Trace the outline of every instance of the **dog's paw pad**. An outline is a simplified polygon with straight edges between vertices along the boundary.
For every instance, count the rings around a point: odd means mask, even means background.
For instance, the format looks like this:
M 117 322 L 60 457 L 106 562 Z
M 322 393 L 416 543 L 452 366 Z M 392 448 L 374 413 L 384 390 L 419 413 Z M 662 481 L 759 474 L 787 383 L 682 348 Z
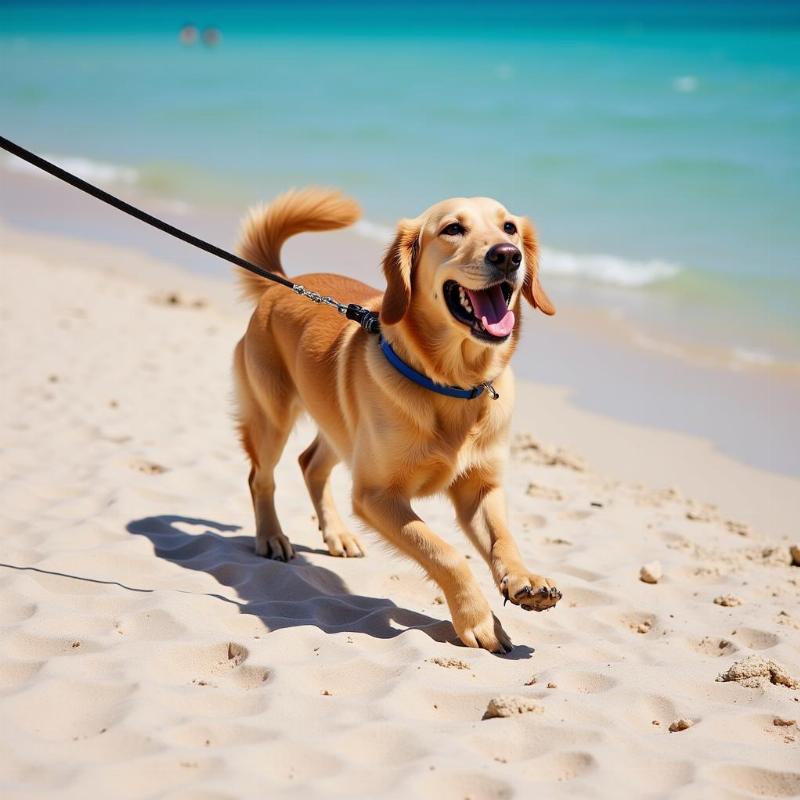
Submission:
M 499 588 L 506 604 L 508 600 L 526 610 L 542 611 L 554 607 L 562 597 L 562 593 L 551 580 L 535 574 L 515 573 L 510 573 L 501 580 Z

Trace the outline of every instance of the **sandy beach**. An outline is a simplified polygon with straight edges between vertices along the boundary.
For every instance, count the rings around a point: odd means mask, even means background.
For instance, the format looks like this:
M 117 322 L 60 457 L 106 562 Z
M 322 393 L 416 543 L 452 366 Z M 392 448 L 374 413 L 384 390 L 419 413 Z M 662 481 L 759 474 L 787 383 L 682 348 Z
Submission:
M 799 544 L 800 481 L 737 464 L 700 439 L 611 420 L 574 408 L 556 388 L 521 384 L 507 485 L 512 527 L 527 562 L 556 579 L 565 596 L 556 610 L 536 615 L 503 605 L 484 566 L 473 552 L 473 570 L 516 647 L 506 658 L 459 646 L 436 588 L 366 532 L 367 559 L 332 559 L 322 546 L 296 459 L 313 434 L 310 422 L 294 433 L 277 475 L 279 514 L 299 553 L 289 566 L 255 557 L 246 464 L 231 419 L 230 356 L 250 311 L 235 302 L 233 281 L 211 281 L 130 250 L 0 228 L 3 419 L 0 500 L 3 551 L 0 578 L 0 790 L 4 798 L 418 798 L 604 797 L 735 798 L 800 796 L 800 567 L 792 565 L 791 546 Z M 419 511 L 445 539 L 470 552 L 446 502 L 420 502 Z M 349 509 L 347 472 L 335 472 L 339 508 Z

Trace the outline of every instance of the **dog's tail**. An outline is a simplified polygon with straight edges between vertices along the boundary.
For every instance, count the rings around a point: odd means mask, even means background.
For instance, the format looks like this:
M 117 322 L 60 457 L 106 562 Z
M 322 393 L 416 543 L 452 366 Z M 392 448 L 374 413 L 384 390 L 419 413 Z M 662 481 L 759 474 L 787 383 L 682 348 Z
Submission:
M 270 271 L 285 275 L 280 258 L 281 248 L 289 237 L 308 231 L 325 231 L 349 226 L 356 222 L 360 215 L 360 209 L 356 202 L 335 190 L 310 187 L 284 193 L 267 205 L 252 209 L 244 220 L 237 250 L 240 256 Z M 267 279 L 237 267 L 236 271 L 245 297 L 257 301 L 270 283 Z

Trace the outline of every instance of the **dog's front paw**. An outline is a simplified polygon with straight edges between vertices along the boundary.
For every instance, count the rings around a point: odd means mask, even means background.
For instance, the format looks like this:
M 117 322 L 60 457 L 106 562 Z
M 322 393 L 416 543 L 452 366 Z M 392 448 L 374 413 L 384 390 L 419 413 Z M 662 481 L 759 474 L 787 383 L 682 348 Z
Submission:
M 504 603 L 510 601 L 526 610 L 544 611 L 555 606 L 562 597 L 562 593 L 554 584 L 552 580 L 538 575 L 521 572 L 510 572 L 500 582 L 499 586 L 501 593 L 504 597 Z
M 514 648 L 511 640 L 502 627 L 498 619 L 487 609 L 485 613 L 478 615 L 466 614 L 453 614 L 454 626 L 461 641 L 468 647 L 481 648 L 493 653 L 507 654 Z

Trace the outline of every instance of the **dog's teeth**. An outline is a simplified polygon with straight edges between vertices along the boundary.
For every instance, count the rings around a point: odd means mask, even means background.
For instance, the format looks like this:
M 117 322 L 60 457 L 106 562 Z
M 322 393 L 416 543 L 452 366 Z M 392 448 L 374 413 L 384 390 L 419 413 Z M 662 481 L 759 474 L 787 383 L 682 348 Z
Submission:
M 472 313 L 472 306 L 465 289 L 459 285 L 459 301 L 461 306 L 470 313 Z

